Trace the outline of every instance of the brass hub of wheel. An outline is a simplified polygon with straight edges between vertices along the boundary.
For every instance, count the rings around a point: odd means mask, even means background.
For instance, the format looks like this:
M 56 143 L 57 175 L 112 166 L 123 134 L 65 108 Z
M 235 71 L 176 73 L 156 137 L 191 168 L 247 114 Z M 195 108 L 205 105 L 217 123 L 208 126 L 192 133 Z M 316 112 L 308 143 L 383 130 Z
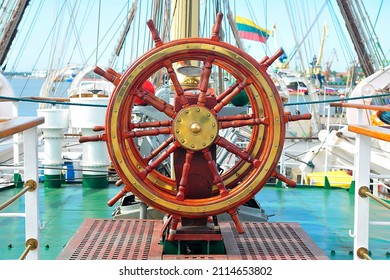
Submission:
M 175 139 L 179 142 L 182 147 L 194 151 L 198 151 L 206 148 L 210 146 L 215 140 L 218 134 L 218 124 L 217 120 L 210 110 L 204 107 L 193 105 L 194 106 L 189 106 L 179 111 L 176 117 L 173 122 L 173 130 Z

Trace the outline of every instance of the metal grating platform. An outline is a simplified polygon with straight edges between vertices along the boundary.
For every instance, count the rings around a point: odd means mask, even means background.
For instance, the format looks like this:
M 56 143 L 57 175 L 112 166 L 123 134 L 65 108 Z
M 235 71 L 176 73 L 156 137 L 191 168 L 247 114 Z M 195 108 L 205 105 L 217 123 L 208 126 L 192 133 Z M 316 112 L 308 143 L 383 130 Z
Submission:
M 63 260 L 95 260 L 99 259 L 114 260 L 124 260 L 135 259 L 139 260 L 156 259 L 220 259 L 243 260 L 315 260 L 328 258 L 316 245 L 297 223 L 267 223 L 247 222 L 243 223 L 246 232 L 242 235 L 238 234 L 233 223 L 224 222 L 220 224 L 227 253 L 226 255 L 162 255 L 162 247 L 159 243 L 161 238 L 162 220 L 137 220 L 127 219 L 123 220 L 113 219 L 87 219 L 81 226 L 57 258 Z
M 230 259 L 255 260 L 308 260 L 329 259 L 316 245 L 297 223 L 270 223 L 244 222 L 245 234 L 238 234 L 233 223 L 229 223 L 221 225 L 221 230 L 224 238 L 226 250 Z

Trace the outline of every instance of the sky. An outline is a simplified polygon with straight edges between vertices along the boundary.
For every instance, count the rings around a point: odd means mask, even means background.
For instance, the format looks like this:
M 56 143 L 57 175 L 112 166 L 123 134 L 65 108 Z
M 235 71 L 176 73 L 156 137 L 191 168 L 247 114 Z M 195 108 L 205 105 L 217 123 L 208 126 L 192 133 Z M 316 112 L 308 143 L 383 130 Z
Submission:
M 26 71 L 51 69 L 69 64 L 108 64 L 117 41 L 129 8 L 133 1 L 128 0 L 31 0 L 20 26 L 19 31 L 8 55 L 6 71 Z M 263 56 L 273 54 L 277 48 L 282 47 L 291 60 L 292 64 L 299 65 L 303 62 L 306 67 L 314 55 L 318 55 L 324 23 L 327 27 L 327 33 L 323 46 L 323 62 L 332 62 L 332 70 L 339 71 L 344 71 L 356 56 L 343 19 L 340 14 L 336 0 L 230 0 L 229 4 L 233 13 L 252 20 L 258 25 L 268 29 L 276 26 L 276 36 L 269 37 L 266 45 L 255 41 L 243 40 L 247 52 L 259 61 Z M 384 12 L 390 10 L 390 0 L 362 0 L 371 24 L 375 26 L 375 31 L 384 54 L 389 58 L 390 40 L 387 30 L 390 25 L 390 17 Z M 135 23 L 129 33 L 123 57 L 133 55 L 132 59 L 122 59 L 127 61 L 133 59 L 148 50 L 134 45 L 144 43 L 149 34 L 144 30 L 146 18 L 152 13 L 146 9 L 151 0 L 141 0 L 138 5 L 138 9 L 142 11 L 140 16 L 135 18 Z M 214 1 L 208 0 L 200 0 L 202 5 L 207 3 L 209 7 L 213 6 Z M 301 57 L 297 54 L 292 57 L 298 43 L 300 47 Z M 123 67 L 127 67 L 129 63 L 123 62 Z M 102 42 L 97 49 L 97 41 Z M 79 10 L 72 10 L 75 5 Z
M 278 47 L 283 47 L 287 55 L 292 54 L 297 43 L 302 43 L 300 48 L 304 63 L 307 64 L 311 61 L 314 55 L 318 56 L 324 24 L 328 27 L 323 46 L 323 62 L 329 61 L 333 58 L 332 66 L 335 71 L 344 71 L 346 67 L 351 61 L 351 56 L 357 58 L 353 45 L 346 28 L 338 6 L 336 0 L 283 0 L 265 1 L 259 0 L 257 1 L 239 1 L 245 3 L 251 2 L 253 9 L 256 13 L 251 12 L 251 9 L 244 8 L 236 13 L 240 13 L 249 18 L 255 18 L 257 25 L 271 29 L 273 25 L 276 25 L 276 35 Z M 388 35 L 388 28 L 390 25 L 390 19 L 386 11 L 390 11 L 390 1 L 382 0 L 358 0 L 363 3 L 368 15 L 366 21 L 371 21 L 372 25 L 375 25 L 375 31 L 384 53 L 389 60 L 390 43 L 390 39 Z M 251 47 L 248 51 L 251 55 L 255 56 L 259 48 L 264 48 L 264 45 L 250 41 L 245 41 L 246 45 Z M 266 43 L 272 54 L 275 50 L 275 37 L 270 37 Z M 300 58 L 296 54 L 291 61 L 299 63 Z

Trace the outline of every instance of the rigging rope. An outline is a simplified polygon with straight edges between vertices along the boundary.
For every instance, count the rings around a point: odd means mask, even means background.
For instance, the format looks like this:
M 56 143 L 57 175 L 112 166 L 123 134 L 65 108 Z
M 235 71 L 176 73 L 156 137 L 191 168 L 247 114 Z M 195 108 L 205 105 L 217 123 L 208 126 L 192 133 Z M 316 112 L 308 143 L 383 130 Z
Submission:
M 152 18 L 152 9 L 151 9 L 149 0 L 147 0 L 146 5 L 146 13 L 145 11 L 146 18 Z M 147 48 L 149 48 L 149 46 L 146 46 L 146 42 L 147 38 L 150 38 L 150 36 L 143 36 L 143 47 L 142 52 L 144 53 Z M 147 14 L 150 9 L 150 16 L 147 15 Z
M 305 18 L 308 20 L 304 20 L 305 30 L 308 30 L 308 23 L 311 22 L 311 18 L 310 16 L 311 14 L 309 10 L 309 6 L 310 4 L 306 1 L 301 1 L 301 9 L 303 12 L 307 11 L 303 18 Z M 314 45 L 313 35 L 311 32 L 311 35 L 307 41 L 308 47 L 309 50 L 315 53 L 316 51 Z M 317 35 L 321 34 L 319 29 L 319 25 L 317 20 L 317 29 L 318 29 L 316 33 Z M 314 2 L 315 14 L 317 14 L 316 3 L 318 2 Z M 321 37 L 319 37 L 317 42 L 321 42 Z M 310 55 L 308 59 L 309 62 L 312 54 L 308 54 Z M 306 6 L 306 10 L 305 8 Z
M 120 18 L 118 15 L 107 30 L 103 37 L 101 39 L 98 45 L 100 46 L 106 38 L 108 34 L 113 33 L 113 35 L 112 36 L 108 41 L 107 45 L 103 50 L 98 58 L 98 60 L 103 56 L 104 52 L 105 52 L 112 41 L 116 34 L 119 30 L 120 27 L 119 27 L 113 32 L 112 31 L 113 26 L 115 25 Z M 97 49 L 96 47 L 84 63 L 82 67 L 85 67 L 89 62 L 89 61 L 97 51 Z M 120 12 L 121 14 L 127 5 L 127 3 L 125 3 L 122 8 Z M 125 20 L 124 18 L 122 22 L 126 21 Z
M 171 18 L 170 13 L 171 15 L 171 1 L 169 0 L 165 0 L 164 15 L 163 34 L 162 32 L 163 38 L 162 36 L 163 42 L 169 41 L 170 39 L 170 34 Z
M 380 6 L 375 20 L 374 27 L 373 27 L 375 30 L 377 22 L 379 18 L 380 12 L 381 14 L 382 7 L 384 0 L 381 0 Z
M 366 96 L 355 97 L 343 98 L 328 100 L 323 100 L 313 101 L 294 103 L 288 103 L 282 105 L 284 106 L 292 106 L 297 105 L 314 104 L 327 103 L 336 102 L 341 102 L 345 101 L 362 99 L 371 98 L 376 98 L 390 96 L 390 93 L 383 93 L 385 94 L 381 94 Z
M 65 5 L 69 3 L 66 0 L 61 8 L 61 10 L 57 16 L 56 23 L 54 24 L 54 28 L 56 29 L 51 39 L 51 46 L 49 50 L 50 51 L 48 56 L 49 58 L 48 62 L 48 66 L 45 68 L 49 71 L 50 71 L 58 66 L 54 66 L 54 61 L 56 56 L 56 52 L 60 50 L 61 49 L 56 47 L 59 46 L 58 42 L 60 39 L 60 33 L 61 35 L 60 29 L 63 25 L 65 11 L 64 13 L 61 13 L 62 9 L 65 9 Z
M 310 57 L 308 53 L 308 48 L 307 46 L 310 41 L 311 41 L 310 38 L 312 36 L 308 36 L 306 40 L 304 41 L 303 42 L 303 50 L 302 55 L 304 55 L 305 56 L 304 61 L 306 62 L 310 61 Z M 298 17 L 299 19 L 303 18 L 302 14 L 301 16 L 302 8 L 299 8 L 298 5 L 295 5 L 296 12 L 294 13 L 299 16 Z M 299 30 L 300 28 L 301 37 L 304 37 L 304 32 L 303 27 L 302 20 L 298 20 Z M 304 70 L 309 68 L 310 67 L 306 67 L 306 65 L 302 65 L 303 69 Z M 292 12 L 292 17 L 294 21 L 295 19 L 295 17 L 293 13 Z M 311 34 L 311 32 L 307 34 Z M 318 20 L 315 21 L 318 22 Z
M 85 61 L 85 56 L 81 42 L 81 33 L 85 24 L 86 14 L 91 12 L 89 8 L 88 8 L 91 2 L 90 1 L 92 0 L 90 0 L 87 5 L 87 10 L 86 8 L 81 24 L 80 32 L 78 29 L 76 24 L 76 20 L 78 12 L 77 13 L 74 17 L 73 14 L 70 19 L 73 27 L 73 30 L 75 34 L 76 41 L 71 52 L 70 56 L 68 60 L 68 64 L 69 64 L 73 56 L 77 46 L 78 47 L 79 51 L 82 61 Z M 78 11 L 80 7 L 81 6 L 79 6 Z
M 136 33 L 137 31 L 137 37 L 135 38 L 139 39 L 140 33 L 139 34 L 140 30 L 140 23 L 141 25 L 140 21 L 141 17 L 139 13 L 138 16 L 137 29 Z M 136 47 L 135 53 L 137 56 L 139 48 L 139 44 L 137 42 Z M 139 10 L 142 11 L 142 1 L 140 1 L 139 6 Z
M 22 26 L 21 24 L 20 30 L 24 30 L 24 25 L 29 24 L 29 28 L 28 28 L 26 36 L 23 36 L 23 41 L 20 48 L 16 51 L 18 52 L 11 68 L 11 72 L 15 72 L 15 70 L 17 66 L 21 59 L 23 53 L 26 48 L 27 44 L 27 42 L 31 36 L 32 33 L 40 13 L 43 6 L 43 0 L 41 0 L 36 10 L 31 22 L 27 24 L 27 21 L 22 21 Z M 14 50 L 16 50 L 15 48 L 11 48 L 9 52 L 7 60 L 4 65 L 7 65 L 10 57 L 11 57 Z M 27 9 L 27 12 L 24 18 L 30 18 L 30 13 L 32 13 L 32 9 Z M 18 39 L 22 37 L 20 36 L 16 36 L 14 40 L 16 41 L 13 44 L 17 45 Z
M 356 8 L 355 12 L 361 17 L 357 18 L 362 36 L 364 38 L 364 42 L 367 47 L 366 54 L 365 52 L 364 56 L 370 56 L 371 61 L 374 66 L 374 72 L 379 69 L 379 64 L 382 64 L 379 58 L 378 49 L 375 45 L 378 41 L 374 39 L 375 31 L 369 27 L 370 24 L 372 28 L 372 25 L 368 16 L 366 18 L 363 9 L 367 15 L 365 8 L 363 3 L 359 4 L 359 1 L 356 1 L 355 6 L 356 4 Z M 352 8 L 354 8 L 353 6 L 352 4 Z
M 348 43 L 347 37 L 346 36 L 342 29 L 340 22 L 338 18 L 331 2 L 329 0 L 328 4 L 328 8 L 331 18 L 331 19 L 336 30 L 336 34 L 338 38 L 338 40 L 341 45 L 341 50 L 344 58 L 347 65 L 356 60 L 354 56 L 353 52 Z
M 255 14 L 254 11 L 258 9 L 253 9 L 253 8 L 250 1 L 246 0 L 245 2 L 246 2 L 247 9 L 249 12 L 250 17 L 251 21 L 255 23 L 256 25 L 261 26 L 263 25 L 259 24 Z M 261 46 L 265 54 L 267 52 L 266 49 L 267 44 L 261 44 Z
M 96 107 L 107 107 L 107 105 L 95 104 L 86 104 L 80 103 L 66 102 L 62 102 L 47 100 L 36 100 L 29 98 L 16 97 L 4 96 L 0 96 L 0 99 L 14 101 L 18 101 L 36 103 L 44 103 L 54 105 L 73 105 L 77 106 Z
M 6 96 L 0 96 L 0 100 L 19 101 L 25 102 L 40 103 L 45 103 L 55 105 L 65 105 L 95 107 L 107 107 L 107 105 L 95 104 L 91 104 L 67 102 L 62 102 L 47 100 L 35 100 L 30 98 L 26 98 Z M 312 101 L 293 103 L 287 103 L 283 104 L 284 107 L 289 106 L 301 105 L 318 104 L 323 103 L 342 102 L 351 100 L 355 100 L 373 98 L 378 98 L 383 97 L 390 96 L 390 92 L 388 93 L 374 95 L 370 95 L 358 97 L 343 98 L 328 100 L 322 100 Z
M 95 65 L 97 65 L 98 61 L 98 54 L 99 48 L 98 50 L 99 45 L 100 27 L 101 10 L 101 0 L 99 0 L 98 13 L 98 15 L 97 20 L 98 18 L 97 27 L 97 33 L 96 50 Z
M 67 25 L 66 30 L 63 37 L 61 47 L 57 48 L 57 47 L 54 48 L 53 53 L 52 64 L 48 69 L 49 71 L 53 69 L 53 64 L 55 55 L 57 57 L 57 61 L 56 68 L 58 68 L 62 65 L 63 65 L 65 58 L 65 53 L 70 41 L 71 32 L 68 30 L 71 29 L 72 18 L 74 17 L 73 15 L 77 6 L 76 7 L 76 2 L 73 7 L 74 8 L 71 7 L 69 1 L 67 7 L 70 13 L 70 18 Z M 60 89 L 59 87 L 52 87 L 52 96 L 57 96 Z M 63 72 L 59 78 L 61 80 L 64 78 L 65 72 Z M 60 32 L 58 32 L 58 40 L 60 39 L 59 36 Z M 62 24 L 59 24 L 59 28 L 61 28 Z M 60 54 L 56 54 L 57 51 Z M 57 45 L 57 43 L 54 44 Z
M 305 41 L 307 37 L 310 33 L 312 29 L 318 20 L 319 17 L 322 13 L 326 5 L 329 0 L 325 0 L 325 1 L 320 10 L 317 14 L 316 17 L 313 22 L 310 26 L 305 35 L 299 43 L 297 41 L 295 47 L 291 54 L 288 56 L 288 60 L 287 62 L 288 64 L 298 51 L 299 52 L 300 47 Z M 287 1 L 288 0 L 285 0 L 285 5 L 289 16 L 289 20 L 291 17 L 291 13 L 289 11 L 289 7 Z M 292 27 L 292 31 L 295 35 L 296 31 L 296 28 Z M 290 21 L 292 26 L 293 24 L 294 26 L 294 23 Z M 304 67 L 303 63 L 301 63 L 302 65 L 302 67 Z M 290 6 L 291 8 L 291 4 L 290 2 Z
M 54 28 L 64 7 L 66 2 L 64 2 L 61 7 L 60 11 L 57 15 L 55 19 L 55 21 L 50 31 L 48 36 L 47 37 L 41 50 L 38 55 L 36 60 L 32 68 L 32 69 L 36 69 L 36 67 L 40 58 L 44 51 L 44 49 L 48 42 L 51 35 L 54 30 Z M 26 82 L 23 87 L 21 91 L 19 96 L 21 96 L 23 93 L 27 85 L 28 80 L 27 78 Z
M 263 0 L 264 11 L 265 25 L 265 29 L 268 30 L 268 2 L 267 0 Z M 266 40 L 265 53 L 265 55 L 268 55 L 268 52 L 267 52 L 269 49 L 267 42 L 269 40 Z
M 70 41 L 71 31 L 70 33 L 73 15 L 75 12 L 76 6 L 77 8 L 76 3 L 71 8 L 69 1 L 67 7 L 67 8 L 70 14 L 69 19 L 66 26 L 66 31 L 65 31 L 63 36 L 61 45 L 56 44 L 55 50 L 57 50 L 58 48 L 59 55 L 55 55 L 57 56 L 57 63 L 55 68 L 58 68 L 64 65 L 65 55 L 65 53 L 69 45 Z M 58 93 L 56 92 L 55 96 Z M 61 79 L 63 78 L 62 76 Z
M 123 71 L 124 71 L 126 66 L 125 61 L 126 52 L 127 42 L 127 35 L 125 39 L 124 38 L 123 47 L 122 64 L 120 69 Z M 128 0 L 127 3 L 127 11 L 131 10 L 130 9 L 130 0 Z

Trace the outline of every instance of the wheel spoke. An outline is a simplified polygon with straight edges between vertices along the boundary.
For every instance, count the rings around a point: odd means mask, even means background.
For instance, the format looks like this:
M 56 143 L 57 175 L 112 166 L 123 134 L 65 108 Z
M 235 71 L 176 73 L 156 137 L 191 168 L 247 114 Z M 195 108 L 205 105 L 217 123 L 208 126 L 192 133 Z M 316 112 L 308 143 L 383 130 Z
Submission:
M 147 25 L 150 31 L 151 31 L 152 37 L 155 43 L 155 47 L 159 47 L 159 46 L 163 45 L 163 43 L 154 24 L 153 20 L 148 20 L 147 23 Z
M 211 73 L 212 64 L 215 58 L 215 57 L 209 55 L 206 60 L 203 67 L 201 74 L 199 85 L 200 91 L 198 98 L 198 105 L 204 105 L 206 101 L 206 95 L 208 87 L 209 81 L 209 80 Z
M 185 107 L 189 105 L 188 101 L 184 94 L 184 91 L 179 81 L 176 73 L 174 69 L 170 60 L 166 60 L 165 62 L 164 60 L 164 66 L 166 67 L 169 76 L 175 89 L 176 94 L 179 98 L 180 101 L 182 105 L 182 107 Z
M 217 101 L 218 103 L 229 94 L 240 84 L 236 81 L 236 82 L 227 88 L 224 92 L 220 93 L 217 97 Z
M 224 138 L 219 136 L 217 139 L 216 144 L 224 148 L 230 152 L 236 155 L 242 159 L 252 164 L 256 167 L 259 167 L 261 163 L 258 159 L 255 159 L 246 152 L 240 149 L 235 145 L 231 143 L 227 140 Z
M 180 145 L 178 143 L 174 142 L 173 143 L 167 150 L 166 150 L 154 161 L 149 164 L 144 170 L 139 173 L 139 176 L 143 181 L 149 173 L 153 170 L 157 168 L 166 158 L 175 151 L 177 150 Z
M 249 78 L 245 78 L 244 81 L 239 84 L 235 87 L 228 93 L 227 94 L 223 93 L 224 95 L 224 97 L 219 99 L 221 100 L 216 104 L 212 110 L 214 113 L 218 113 L 223 107 L 230 103 L 230 101 L 244 89 L 244 88 L 252 83 L 252 80 Z M 226 91 L 227 91 L 230 89 L 228 88 Z
M 132 123 L 130 125 L 130 129 L 139 128 L 159 127 L 163 127 L 170 126 L 172 122 L 171 120 L 165 120 L 163 121 L 148 122 Z
M 212 35 L 211 39 L 215 41 L 219 41 L 220 40 L 219 35 L 220 37 L 220 32 L 222 20 L 223 16 L 222 13 L 218 13 L 217 15 L 216 22 L 213 27 L 212 31 Z
M 240 120 L 246 120 L 251 119 L 253 118 L 253 114 L 237 114 L 239 115 L 229 116 L 220 116 L 217 118 L 219 122 L 229 121 Z
M 279 180 L 284 182 L 285 183 L 290 187 L 291 187 L 295 188 L 296 186 L 296 182 L 290 179 L 285 177 L 284 175 L 279 173 L 275 170 L 274 170 L 272 174 L 272 176 Z
M 152 94 L 144 90 L 135 90 L 133 94 L 137 96 L 141 99 L 146 103 L 152 106 L 156 109 L 161 112 L 163 112 L 168 116 L 172 118 L 174 115 L 174 109 L 172 105 L 166 103 L 166 102 Z
M 246 115 L 230 116 L 218 118 L 218 121 L 219 129 L 222 129 L 232 127 L 240 127 L 250 125 L 260 125 L 258 124 L 268 125 L 269 123 L 269 118 L 265 117 L 261 118 L 253 118 L 253 114 L 244 114 Z
M 177 215 L 172 215 L 170 228 L 169 231 L 168 235 L 167 240 L 172 241 L 174 241 L 176 235 L 176 231 L 179 223 L 181 221 L 181 217 Z
M 188 150 L 186 154 L 185 161 L 184 165 L 183 166 L 182 174 L 179 185 L 178 192 L 176 198 L 181 201 L 183 201 L 185 198 L 185 192 L 187 185 L 188 177 L 194 152 Z
M 212 173 L 214 182 L 219 190 L 219 192 L 221 196 L 225 196 L 227 195 L 229 191 L 226 189 L 221 177 L 217 169 L 216 164 L 212 157 L 211 153 L 209 149 L 206 149 L 202 151 L 203 155 L 207 161 L 208 166 L 211 173 Z
M 230 214 L 230 215 L 236 227 L 238 233 L 240 234 L 244 233 L 244 228 L 243 228 L 239 219 L 238 212 L 237 214 L 237 209 L 232 209 L 227 212 Z
M 171 134 L 171 127 L 165 127 L 161 128 L 157 128 L 145 130 L 140 130 L 124 132 L 124 139 L 137 137 L 152 136 L 156 136 L 162 134 Z
M 158 147 L 154 150 L 147 156 L 144 158 L 146 162 L 148 162 L 153 158 L 156 156 L 163 150 L 167 147 L 168 147 L 169 144 L 173 142 L 173 136 L 171 136 Z

